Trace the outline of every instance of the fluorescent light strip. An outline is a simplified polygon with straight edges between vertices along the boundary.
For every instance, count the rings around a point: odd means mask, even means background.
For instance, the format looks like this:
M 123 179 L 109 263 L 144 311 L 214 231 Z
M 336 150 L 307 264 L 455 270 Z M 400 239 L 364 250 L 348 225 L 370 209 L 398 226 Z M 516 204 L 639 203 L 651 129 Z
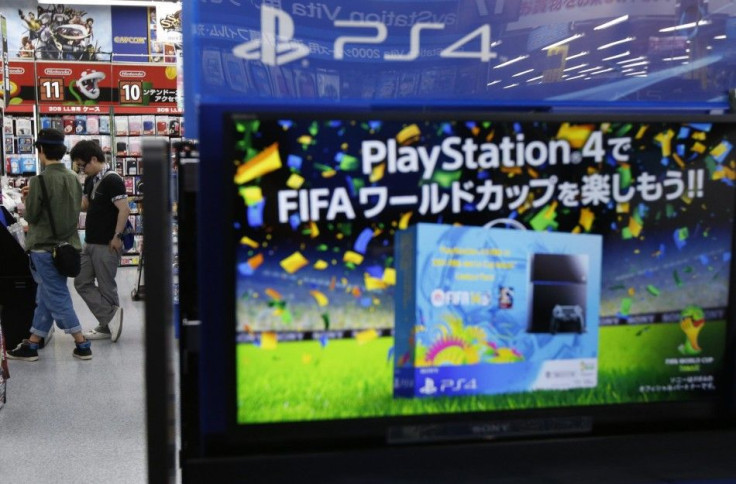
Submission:
M 492 86 L 501 82 L 501 80 L 496 80 L 492 81 L 488 83 L 487 82 L 487 86 Z
M 607 57 L 602 59 L 602 61 L 608 61 L 619 58 L 628 56 L 629 54 L 630 56 L 630 51 L 626 51 L 626 52 Z
M 645 56 L 640 56 L 638 57 L 617 62 L 617 64 L 622 64 L 620 65 L 627 64 L 632 62 L 636 62 L 640 61 L 645 60 L 648 58 Z
M 563 72 L 566 72 L 574 70 L 580 69 L 588 65 L 587 63 L 583 63 L 575 66 L 569 67 L 564 69 Z
M 647 72 L 645 71 L 635 71 L 637 72 L 633 72 L 625 74 L 627 76 L 636 76 L 645 77 L 647 76 Z
M 612 26 L 625 21 L 629 19 L 629 15 L 624 15 L 620 17 L 619 17 L 595 27 L 594 28 L 593 30 L 601 30 Z
M 542 75 L 531 78 L 526 81 L 528 83 L 533 82 L 539 80 L 541 80 L 543 77 L 543 75 Z
M 583 34 L 576 34 L 574 35 L 549 45 L 541 49 L 542 50 L 548 50 L 554 47 L 565 44 L 572 41 L 577 39 L 583 37 Z
M 587 51 L 583 51 L 579 53 L 571 56 L 567 56 L 566 60 L 570 60 L 587 55 L 590 53 Z
M 589 73 L 591 74 L 589 75 L 597 75 L 599 74 L 608 72 L 613 71 L 613 68 L 608 68 L 598 71 Z
M 627 37 L 627 38 L 616 41 L 606 44 L 602 45 L 597 48 L 597 50 L 603 50 L 608 48 L 635 40 L 635 37 Z
M 601 66 L 597 66 L 595 67 L 585 69 L 578 72 L 583 73 L 595 71 L 602 68 Z
M 675 26 L 664 28 L 659 30 L 660 33 L 670 32 L 678 30 L 693 28 L 697 26 L 709 25 L 711 22 L 708 20 L 701 20 L 697 22 L 692 22 Z
M 630 64 L 626 64 L 626 66 L 627 68 L 636 66 L 647 65 L 649 64 L 649 61 L 641 61 L 643 62 L 638 62 Z
M 503 89 L 507 89 L 515 87 L 519 85 L 518 83 L 514 83 L 504 87 Z
M 719 35 L 712 38 L 715 40 L 724 40 L 728 37 L 724 34 L 723 35 Z
M 132 7 L 137 6 L 142 6 L 153 7 L 166 4 L 170 5 L 173 3 L 179 3 L 181 2 L 163 1 L 125 0 L 108 0 L 104 1 L 100 0 L 38 0 L 37 4 L 60 4 L 83 5 L 106 6 L 128 6 Z
M 566 80 L 572 80 L 581 78 L 585 77 L 585 74 L 581 74 L 579 75 L 567 78 Z
M 671 61 L 676 61 L 685 60 L 689 59 L 689 56 L 685 55 L 686 56 L 680 56 L 663 58 L 662 61 L 668 62 Z
M 493 67 L 495 69 L 507 66 L 514 63 L 525 59 L 529 57 L 528 55 L 523 55 L 521 56 L 520 56 L 505 62 L 497 65 Z
M 534 71 L 534 69 L 527 69 L 529 70 L 522 71 L 512 75 L 512 77 L 518 77 L 529 73 Z

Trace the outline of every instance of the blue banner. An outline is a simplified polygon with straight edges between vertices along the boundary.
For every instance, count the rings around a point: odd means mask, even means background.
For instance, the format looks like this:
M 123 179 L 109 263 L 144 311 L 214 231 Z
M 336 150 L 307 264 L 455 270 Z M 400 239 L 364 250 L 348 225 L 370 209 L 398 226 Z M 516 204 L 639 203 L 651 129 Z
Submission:
M 144 62 L 148 60 L 148 20 L 147 9 L 144 7 L 137 8 L 125 7 L 111 7 L 112 27 L 112 34 L 113 50 L 116 61 L 127 62 Z
M 626 3 L 549 0 L 444 0 L 417 2 L 370 0 L 359 2 L 310 2 L 287 0 L 206 0 L 184 4 L 184 16 L 191 28 L 185 30 L 187 113 L 195 113 L 195 98 L 199 103 L 286 106 L 306 103 L 352 108 L 391 105 L 537 108 L 609 106 L 647 109 L 706 110 L 727 108 L 727 87 L 733 85 L 734 44 L 726 41 L 736 8 L 724 0 L 714 2 L 662 0 L 634 0 Z M 195 119 L 186 119 L 196 134 Z

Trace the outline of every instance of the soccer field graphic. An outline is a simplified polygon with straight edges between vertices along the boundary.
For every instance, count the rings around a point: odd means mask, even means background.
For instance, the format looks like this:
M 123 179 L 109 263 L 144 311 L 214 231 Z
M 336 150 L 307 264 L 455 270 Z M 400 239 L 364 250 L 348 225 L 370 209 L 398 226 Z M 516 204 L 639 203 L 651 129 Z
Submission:
M 696 391 L 712 391 L 715 381 L 698 375 L 719 367 L 723 361 L 723 349 L 709 352 L 708 364 L 700 364 L 700 372 L 682 373 L 678 365 L 664 366 L 665 358 L 677 359 L 682 356 L 677 350 L 684 337 L 677 323 L 646 326 L 615 326 L 600 328 L 601 338 L 606 344 L 599 353 L 598 384 L 595 388 L 538 391 L 500 395 L 478 395 L 424 399 L 393 398 L 392 338 L 379 338 L 362 344 L 354 339 L 332 340 L 324 347 L 317 341 L 283 343 L 271 350 L 263 350 L 251 344 L 238 344 L 237 361 L 241 371 L 238 383 L 238 422 L 243 423 L 281 422 L 346 418 L 452 413 L 551 407 L 683 400 Z M 701 335 L 703 347 L 721 348 L 725 332 L 725 321 L 709 321 Z

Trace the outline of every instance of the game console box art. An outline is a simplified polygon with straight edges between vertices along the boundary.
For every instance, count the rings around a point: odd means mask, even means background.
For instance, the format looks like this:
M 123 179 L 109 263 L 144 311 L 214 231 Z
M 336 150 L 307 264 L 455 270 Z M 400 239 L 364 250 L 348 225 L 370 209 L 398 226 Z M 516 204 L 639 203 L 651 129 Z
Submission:
M 596 387 L 597 381 L 598 332 L 601 277 L 602 238 L 597 235 L 542 232 L 420 223 L 397 233 L 395 244 L 397 275 L 395 342 L 394 396 L 399 397 L 423 398 Z

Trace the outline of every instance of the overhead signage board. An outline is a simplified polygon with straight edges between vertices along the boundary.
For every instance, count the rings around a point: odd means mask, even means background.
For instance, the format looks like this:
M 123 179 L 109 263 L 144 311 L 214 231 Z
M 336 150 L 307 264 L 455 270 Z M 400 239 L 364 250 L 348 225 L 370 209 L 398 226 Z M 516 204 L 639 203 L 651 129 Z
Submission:
M 191 27 L 183 31 L 186 61 L 187 123 L 195 129 L 197 105 L 206 104 L 290 106 L 309 104 L 357 108 L 410 105 L 417 106 L 530 107 L 632 105 L 642 109 L 667 109 L 706 110 L 727 108 L 727 81 L 717 72 L 732 71 L 736 46 L 724 40 L 728 22 L 736 13 L 728 7 L 716 13 L 702 8 L 695 26 L 688 28 L 681 26 L 682 8 L 672 0 L 652 2 L 607 2 L 593 6 L 577 2 L 534 2 L 527 0 L 445 0 L 410 2 L 368 0 L 361 2 L 246 1 L 205 0 L 184 3 L 182 16 Z M 663 52 L 656 39 L 685 35 L 698 48 L 678 48 Z M 549 55 L 549 49 L 561 46 L 562 57 Z M 560 70 L 559 75 L 544 75 L 548 70 Z M 675 92 L 677 96 L 662 96 L 662 92 Z

